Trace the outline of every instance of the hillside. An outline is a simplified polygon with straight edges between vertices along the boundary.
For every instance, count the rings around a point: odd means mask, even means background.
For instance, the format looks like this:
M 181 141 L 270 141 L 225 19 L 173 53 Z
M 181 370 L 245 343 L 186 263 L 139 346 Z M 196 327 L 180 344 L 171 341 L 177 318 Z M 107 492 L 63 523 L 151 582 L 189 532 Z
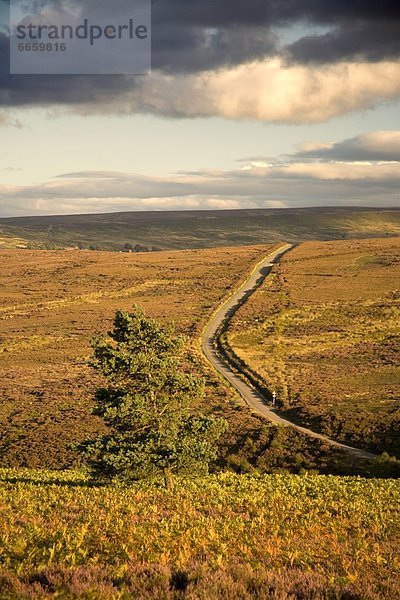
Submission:
M 80 251 L 2 251 L 3 260 L 0 275 L 0 317 L 2 332 L 0 339 L 0 425 L 2 433 L 0 440 L 0 459 L 3 466 L 18 467 L 66 468 L 78 464 L 79 458 L 70 445 L 104 431 L 102 421 L 91 414 L 93 392 L 98 381 L 85 362 L 90 355 L 90 340 L 96 332 L 107 332 L 117 309 L 128 309 L 136 302 L 143 306 L 149 315 L 163 322 L 174 320 L 177 332 L 184 333 L 189 337 L 188 369 L 206 379 L 206 400 L 199 409 L 223 415 L 229 422 L 229 430 L 221 440 L 220 465 L 241 472 L 287 469 L 291 471 L 314 470 L 324 473 L 375 473 L 383 467 L 360 463 L 322 443 L 288 429 L 282 430 L 251 414 L 233 390 L 224 384 L 198 355 L 198 339 L 202 328 L 213 309 L 246 275 L 255 263 L 271 250 L 271 245 L 247 247 L 132 254 Z
M 0 392 L 2 400 L 0 407 L 0 423 L 2 431 L 0 442 L 0 455 L 3 466 L 41 466 L 66 468 L 74 458 L 68 445 L 103 429 L 101 421 L 90 414 L 91 401 L 96 379 L 86 363 L 91 351 L 89 342 L 95 333 L 108 331 L 116 309 L 128 309 L 136 302 L 143 306 L 149 314 L 163 322 L 175 320 L 177 331 L 190 335 L 195 340 L 209 311 L 262 255 L 269 250 L 269 245 L 249 248 L 140 254 L 126 254 L 101 252 L 35 251 L 3 251 L 0 275 L 0 317 L 2 334 L 0 340 Z M 220 383 L 214 381 L 209 388 L 209 396 L 222 405 L 228 393 Z
M 208 211 L 144 212 L 40 217 L 25 217 L 0 219 L 0 248 L 41 248 L 48 249 L 77 247 L 107 250 L 122 250 L 126 244 L 151 249 L 183 249 L 266 243 L 272 243 L 283 240 L 294 241 L 393 236 L 400 235 L 400 209 L 336 208 L 275 209 Z
M 194 480 L 178 480 L 173 492 L 150 482 L 128 486 L 90 486 L 82 474 L 2 470 L 0 474 L 0 503 L 4 525 L 0 532 L 0 597 L 6 599 L 63 597 L 74 598 L 141 598 L 209 600 L 239 598 L 243 599 L 348 598 L 371 600 L 399 597 L 399 564 L 400 522 L 396 517 L 400 504 L 400 482 L 391 480 L 279 475 L 258 478 L 225 474 Z
M 400 456 L 400 375 L 399 334 L 400 313 L 399 294 L 400 268 L 400 239 L 393 238 L 382 240 L 366 240 L 304 243 L 288 253 L 274 269 L 274 273 L 235 315 L 228 333 L 228 342 L 238 356 L 251 368 L 270 390 L 276 389 L 282 414 L 337 439 L 378 452 L 384 451 Z
M 0 277 L 0 364 L 0 461 L 0 475 L 0 600 L 61 598 L 193 600 L 251 600 L 339 599 L 388 600 L 399 597 L 400 480 L 370 478 L 398 473 L 398 464 L 383 458 L 373 462 L 357 460 L 290 428 L 279 428 L 254 415 L 199 357 L 199 336 L 212 311 L 274 245 L 132 254 L 111 252 L 3 250 Z M 244 342 L 252 368 L 272 364 L 270 384 L 288 392 L 284 405 L 290 416 L 301 415 L 311 397 L 293 396 L 298 405 L 290 404 L 295 383 L 305 381 L 322 388 L 314 407 L 317 427 L 327 407 L 323 399 L 340 387 L 335 379 L 320 378 L 312 349 L 325 372 L 339 349 L 346 376 L 341 385 L 360 390 L 363 399 L 373 381 L 372 390 L 385 392 L 398 383 L 388 359 L 394 361 L 398 302 L 394 287 L 398 280 L 399 239 L 304 243 L 289 253 L 233 320 L 230 340 L 239 351 Z M 115 310 L 132 306 L 136 301 L 162 323 L 175 319 L 176 330 L 189 336 L 185 368 L 206 380 L 206 399 L 194 409 L 226 417 L 230 428 L 220 441 L 220 457 L 209 476 L 190 479 L 176 477 L 172 490 L 157 482 L 97 484 L 87 477 L 71 444 L 105 431 L 103 423 L 91 414 L 92 394 L 99 381 L 86 365 L 92 334 L 109 330 Z M 352 417 L 361 413 L 360 398 L 343 398 L 341 409 L 346 423 L 359 423 Z M 382 405 L 372 393 L 363 407 L 370 414 L 391 415 L 392 395 Z M 367 474 L 369 478 L 323 476 L 315 473 Z M 349 384 L 360 373 L 358 388 Z M 299 374 L 289 368 L 308 367 Z

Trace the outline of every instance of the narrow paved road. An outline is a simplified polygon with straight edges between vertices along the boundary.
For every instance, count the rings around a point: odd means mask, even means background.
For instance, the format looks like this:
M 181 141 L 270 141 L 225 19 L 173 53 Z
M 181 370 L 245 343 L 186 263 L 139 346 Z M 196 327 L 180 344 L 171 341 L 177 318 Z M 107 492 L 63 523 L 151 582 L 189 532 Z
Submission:
M 341 443 L 281 417 L 268 403 L 267 399 L 259 392 L 235 373 L 230 366 L 228 359 L 223 358 L 216 352 L 216 341 L 223 325 L 226 327 L 232 317 L 238 309 L 262 283 L 270 273 L 274 264 L 287 252 L 292 249 L 293 245 L 287 244 L 267 256 L 258 264 L 244 283 L 213 315 L 203 333 L 201 341 L 202 351 L 212 365 L 239 393 L 250 408 L 277 425 L 290 426 L 311 437 L 321 440 L 361 458 L 374 459 L 376 455 L 360 449 Z

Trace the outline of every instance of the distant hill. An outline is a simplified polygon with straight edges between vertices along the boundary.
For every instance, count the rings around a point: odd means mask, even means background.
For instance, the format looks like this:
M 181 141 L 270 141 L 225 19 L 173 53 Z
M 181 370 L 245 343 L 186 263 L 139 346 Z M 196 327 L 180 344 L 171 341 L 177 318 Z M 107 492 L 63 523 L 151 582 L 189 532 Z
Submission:
M 163 249 L 181 249 L 268 243 L 284 239 L 289 241 L 328 240 L 393 236 L 400 236 L 400 209 L 322 207 L 318 208 L 284 209 L 251 209 L 247 210 L 134 212 L 103 214 L 0 218 L 0 248 L 46 248 L 51 249 L 77 247 L 105 250 L 128 250 L 139 251 Z

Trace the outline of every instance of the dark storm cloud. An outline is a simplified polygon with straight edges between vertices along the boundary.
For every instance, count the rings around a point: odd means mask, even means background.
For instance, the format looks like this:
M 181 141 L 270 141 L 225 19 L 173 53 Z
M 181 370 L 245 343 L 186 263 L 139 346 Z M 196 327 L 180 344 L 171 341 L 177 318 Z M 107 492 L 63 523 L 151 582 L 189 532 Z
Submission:
M 102 76 L 39 76 L 9 75 L 9 41 L 7 36 L 0 32 L 0 106 L 7 107 L 20 107 L 26 105 L 35 105 L 48 106 L 60 104 L 79 104 L 89 102 L 103 103 L 117 95 L 132 90 L 135 84 L 134 77 L 111 75 L 106 78 Z
M 400 3 L 396 0 L 319 0 L 297 1 L 283 0 L 274 2 L 271 12 L 272 20 L 277 23 L 302 21 L 311 24 L 326 26 L 332 30 L 322 35 L 312 35 L 303 37 L 284 49 L 284 53 L 288 60 L 302 64 L 313 63 L 333 63 L 343 60 L 364 60 L 373 62 L 400 56 Z
M 172 0 L 152 0 L 152 69 L 170 72 L 181 72 L 190 73 L 223 67 L 228 67 L 269 56 L 278 52 L 278 37 L 267 28 L 265 2 L 260 0 L 251 0 L 247 3 L 234 1 L 230 10 L 226 1 L 212 2 L 194 0 L 179 2 Z M 102 12 L 98 0 L 84 0 L 78 3 L 83 15 L 98 15 Z M 26 4 L 39 8 L 63 6 L 63 2 L 59 0 L 28 0 Z M 117 16 L 119 2 L 126 13 L 126 0 L 113 0 L 113 9 Z M 69 0 L 68 4 L 73 4 L 74 0 Z
M 304 20 L 315 23 L 329 25 L 337 22 L 356 21 L 360 19 L 364 19 L 376 21 L 390 19 L 398 19 L 400 14 L 399 4 L 397 0 L 274 0 L 269 4 L 270 8 L 269 13 L 271 19 L 275 22 L 292 22 L 296 20 Z
M 168 2 L 154 2 L 152 24 L 152 69 L 172 74 L 181 73 L 191 73 L 234 66 L 277 53 L 278 38 L 263 25 L 264 2 L 250 2 L 247 10 L 236 11 L 233 19 L 224 20 L 221 12 L 213 10 L 215 3 L 199 2 L 193 4 L 195 19 L 186 4 L 168 0 Z M 93 103 L 100 105 L 112 97 L 117 97 L 133 89 L 141 80 L 131 76 L 56 76 L 9 76 L 9 41 L 5 32 L 0 29 L 0 106 L 45 105 Z M 79 4 L 91 14 L 95 14 L 99 9 L 98 3 L 92 0 L 87 0 Z M 37 7 L 62 4 L 57 0 L 53 2 L 44 0 L 30 3 Z M 4 8 L 10 6 L 8 1 L 0 0 L 3 10 L 3 24 L 8 21 Z M 207 17 L 209 8 L 211 16 Z
M 163 24 L 167 27 L 173 24 L 200 27 L 229 27 L 233 25 L 251 26 L 268 25 L 283 25 L 301 21 L 307 21 L 311 23 L 328 25 L 343 21 L 357 21 L 361 19 L 376 21 L 398 19 L 400 14 L 399 0 L 153 0 L 152 5 L 153 18 L 155 23 Z M 32 0 L 31 4 L 38 6 L 62 6 L 62 0 Z M 99 10 L 98 0 L 79 0 L 78 5 Z M 7 4 L 9 0 L 1 0 Z M 115 0 L 114 4 L 122 0 Z
M 276 54 L 280 51 L 290 60 L 305 62 L 333 63 L 339 60 L 357 58 L 373 61 L 400 56 L 400 3 L 396 0 L 217 0 L 153 0 L 153 29 L 155 68 L 186 71 L 218 67 L 218 59 L 221 64 L 243 63 L 250 59 Z M 271 33 L 274 27 L 290 26 L 297 23 L 326 26 L 332 30 L 324 36 L 305 36 L 285 49 L 281 49 Z M 201 53 L 204 48 L 204 30 L 208 28 L 217 28 L 213 52 Z M 179 49 L 189 52 L 184 56 L 179 56 Z M 175 36 L 168 36 L 169 29 Z
M 394 59 L 400 57 L 400 4 L 397 0 L 206 0 L 153 0 L 152 39 L 153 71 L 171 74 L 192 74 L 232 67 L 273 56 L 282 56 L 292 63 L 334 63 L 340 60 L 356 60 L 379 61 L 383 59 Z M 87 104 L 100 105 L 109 101 L 112 97 L 119 98 L 142 84 L 141 78 L 122 76 L 9 76 L 9 54 L 8 39 L 0 26 L 0 107 L 30 105 Z M 276 28 L 298 24 L 324 25 L 332 30 L 324 35 L 303 37 L 284 49 L 279 43 Z M 32 5 L 44 7 L 62 5 L 61 0 L 32 0 Z M 78 5 L 95 12 L 99 10 L 98 0 L 82 0 Z M 8 0 L 0 0 L 0 16 L 7 13 Z
M 279 48 L 268 31 L 276 26 L 289 26 L 300 22 L 312 25 L 323 25 L 333 30 L 324 35 L 306 36 L 283 50 L 285 56 L 297 62 L 333 63 L 339 60 L 350 60 L 355 57 L 373 61 L 400 56 L 400 3 L 395 0 L 220 0 L 153 0 L 153 28 L 155 40 L 171 27 L 175 34 L 175 51 L 181 48 L 189 51 L 189 55 L 182 58 L 173 53 L 172 60 L 165 61 L 164 51 L 168 53 L 168 35 L 160 45 L 155 45 L 155 66 L 161 68 L 167 66 L 181 70 L 183 60 L 185 70 L 204 68 L 204 64 L 214 68 L 219 50 L 220 60 L 225 55 L 231 58 L 230 63 L 241 62 L 275 53 Z M 216 35 L 215 53 L 206 53 L 199 64 L 196 49 L 201 51 L 204 41 L 201 33 L 205 28 L 214 28 L 221 29 L 220 44 Z M 188 35 L 192 40 L 185 48 Z M 194 52 L 192 66 L 190 50 Z M 232 52 L 236 42 L 237 53 Z M 188 27 L 186 36 L 181 34 Z M 266 37 L 262 43 L 262 31 Z
M 291 24 L 301 20 L 319 24 L 331 24 L 339 21 L 358 20 L 362 18 L 375 20 L 399 18 L 400 10 L 398 0 L 270 0 L 153 0 L 153 13 L 157 22 L 187 24 L 209 27 L 232 25 L 280 25 Z M 93 5 L 94 0 L 89 0 Z
M 153 23 L 152 30 L 152 64 L 154 69 L 170 73 L 193 73 L 206 70 L 230 67 L 276 54 L 278 53 L 278 37 L 264 27 L 252 26 L 250 31 L 245 25 L 238 25 L 209 29 L 203 29 L 196 26 L 187 26 L 183 27 L 176 24 L 166 28 L 164 23 Z
M 386 59 L 397 59 L 400 54 L 400 26 L 399 21 L 381 21 L 377 23 L 366 21 L 351 23 L 344 23 L 335 29 L 323 35 L 303 37 L 286 48 L 286 52 L 289 60 L 304 64 L 310 63 L 319 64 L 333 63 L 338 61 L 355 59 L 375 62 Z

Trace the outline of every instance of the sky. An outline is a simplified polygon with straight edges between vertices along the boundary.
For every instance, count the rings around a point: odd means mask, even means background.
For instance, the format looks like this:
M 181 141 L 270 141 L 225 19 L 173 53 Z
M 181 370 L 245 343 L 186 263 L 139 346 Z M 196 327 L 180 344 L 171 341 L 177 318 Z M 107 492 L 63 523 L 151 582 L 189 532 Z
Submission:
M 153 0 L 151 74 L 142 76 L 98 75 L 9 75 L 8 1 L 0 0 L 0 216 L 110 212 L 133 210 L 159 210 L 326 206 L 399 206 L 400 170 L 400 7 L 398 0 L 301 0 Z M 61 0 L 35 0 L 45 10 L 62 10 Z M 91 11 L 99 0 L 81 0 L 80 6 Z

